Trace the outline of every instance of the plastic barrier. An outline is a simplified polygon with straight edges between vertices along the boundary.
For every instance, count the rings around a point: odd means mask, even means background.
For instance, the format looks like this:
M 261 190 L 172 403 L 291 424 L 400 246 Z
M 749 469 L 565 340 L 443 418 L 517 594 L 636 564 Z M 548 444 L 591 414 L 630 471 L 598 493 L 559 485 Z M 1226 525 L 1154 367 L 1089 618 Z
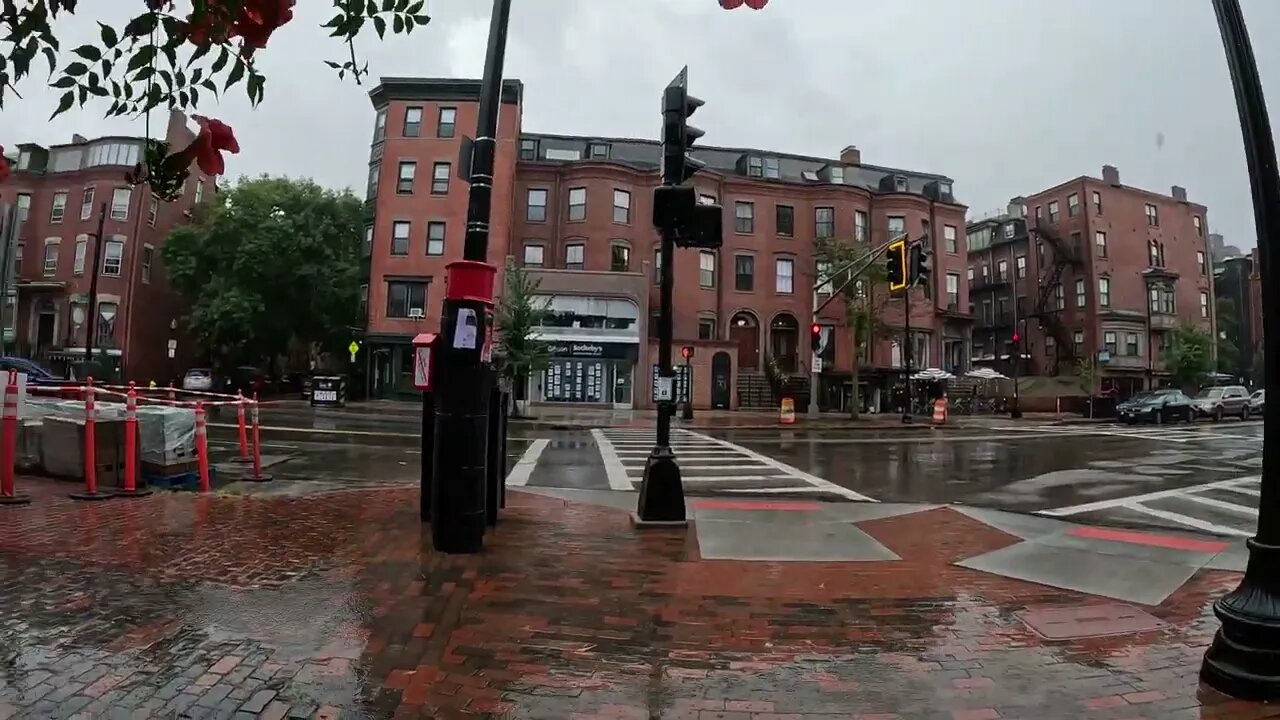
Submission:
M 112 494 L 99 491 L 97 480 L 97 466 L 96 415 L 95 390 L 92 377 L 87 377 L 84 395 L 84 428 L 83 432 L 84 446 L 83 456 L 84 462 L 84 480 L 85 486 L 83 491 L 69 493 L 69 497 L 76 500 L 93 501 L 109 499 Z
M 17 458 L 18 412 L 18 398 L 19 390 L 16 370 L 10 370 L 4 390 L 2 427 L 0 427 L 0 441 L 3 449 L 0 458 L 0 505 L 22 505 L 30 502 L 29 496 L 15 492 L 15 467 Z
M 195 404 L 195 439 L 198 470 L 198 483 L 199 492 L 206 493 L 211 490 L 210 473 L 207 444 L 205 411 L 203 401 L 197 400 Z
M 137 392 L 131 381 L 126 398 L 124 447 L 124 475 L 121 489 L 115 493 L 120 497 L 144 497 L 151 494 L 150 490 L 138 487 L 139 471 L 139 440 L 137 410 Z
M 252 474 L 241 477 L 243 481 L 260 482 L 265 482 L 273 479 L 271 475 L 262 473 L 261 456 L 261 431 L 259 411 L 259 398 L 255 392 L 251 409 L 252 421 L 253 450 L 252 457 Z
M 794 424 L 796 421 L 794 405 L 794 400 L 791 398 L 783 398 L 781 402 L 779 422 L 785 425 Z
M 240 463 L 247 463 L 252 461 L 249 452 L 246 423 L 246 415 L 245 406 L 246 400 L 241 392 L 237 390 L 237 405 L 236 403 L 237 416 L 239 451 L 239 455 L 232 461 Z M 255 396 L 255 408 L 256 406 L 256 394 Z
M 932 422 L 939 425 L 946 423 L 948 411 L 947 398 L 943 397 L 935 400 L 932 418 Z

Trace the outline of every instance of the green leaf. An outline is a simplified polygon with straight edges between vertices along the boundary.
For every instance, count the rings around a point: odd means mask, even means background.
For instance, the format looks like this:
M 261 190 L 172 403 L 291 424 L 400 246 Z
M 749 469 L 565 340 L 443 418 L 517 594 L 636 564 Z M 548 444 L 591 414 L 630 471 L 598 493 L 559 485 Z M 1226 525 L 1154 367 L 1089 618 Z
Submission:
M 245 66 L 244 61 L 237 60 L 231 71 L 223 88 L 224 92 L 244 78 Z
M 51 78 L 56 68 L 57 58 L 55 51 L 50 47 L 46 47 L 42 50 L 49 68 L 49 74 Z
M 187 83 L 187 80 L 185 75 L 181 69 L 177 69 L 174 74 L 174 78 L 175 82 L 178 87 L 186 87 Z
M 403 16 L 399 15 L 395 15 L 393 19 L 393 34 L 400 34 L 404 32 L 405 28 Z
M 189 100 L 187 92 L 181 90 L 178 94 L 179 103 L 179 107 L 185 108 L 189 106 L 188 100 Z
M 199 103 L 199 93 L 197 87 L 193 85 L 189 90 L 190 98 L 190 102 L 192 107 L 198 107 Z
M 52 119 L 65 112 L 71 108 L 75 101 L 75 95 L 73 90 L 69 90 L 63 94 L 56 109 L 49 119 Z
M 97 97 L 106 97 L 110 96 L 109 91 L 104 87 L 100 85 L 97 85 L 88 87 L 89 93 Z
M 217 93 L 217 88 L 215 83 L 212 78 L 203 80 L 200 84 L 202 87 L 211 92 Z
M 79 62 L 72 62 L 64 68 L 64 73 L 70 76 L 77 77 L 82 76 L 89 72 L 88 66 L 86 64 Z
M 100 50 L 96 47 L 92 45 L 83 45 L 74 49 L 72 52 L 90 62 L 96 62 L 101 59 L 102 55 Z
M 430 16 L 426 15 L 415 15 L 413 19 L 415 23 L 420 26 L 426 26 L 430 21 Z
M 132 73 L 145 66 L 149 65 L 154 61 L 156 54 L 156 48 L 152 45 L 146 45 L 131 57 L 126 67 L 126 73 Z
M 75 86 L 77 81 L 73 77 L 64 75 L 50 86 L 59 89 L 67 89 Z
M 382 12 L 387 13 L 391 12 L 394 8 L 394 0 L 383 0 Z
M 384 18 L 380 16 L 375 16 L 372 21 L 373 21 L 375 29 L 380 39 L 385 37 L 386 23 Z
M 218 74 L 224 69 L 230 57 L 230 53 L 226 47 L 222 47 L 220 50 L 220 54 L 211 67 L 211 74 Z
M 124 30 L 124 34 L 129 37 L 138 38 L 148 35 L 157 28 L 157 19 L 154 14 L 148 13 L 133 18 L 126 26 Z
M 325 60 L 324 63 L 329 67 L 336 70 L 341 69 L 342 65 L 338 63 L 333 61 Z
M 187 64 L 188 67 L 208 54 L 212 46 L 208 44 L 197 46 L 196 50 L 192 55 Z
M 105 47 L 111 48 L 117 45 L 119 41 L 116 30 L 110 26 L 99 22 L 100 30 L 100 36 Z

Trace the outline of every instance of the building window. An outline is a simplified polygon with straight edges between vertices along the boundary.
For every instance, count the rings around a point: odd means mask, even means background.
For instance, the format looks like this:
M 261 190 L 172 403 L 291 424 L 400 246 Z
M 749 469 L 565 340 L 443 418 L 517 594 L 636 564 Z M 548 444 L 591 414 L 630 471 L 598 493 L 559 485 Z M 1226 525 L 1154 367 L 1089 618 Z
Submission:
M 631 193 L 627 191 L 615 189 L 613 192 L 613 222 L 617 223 L 630 224 L 631 197 Z
M 371 200 L 377 197 L 378 189 L 378 184 L 380 168 L 380 163 L 373 163 L 370 167 L 367 182 L 367 188 L 366 195 L 367 199 Z
M 1002 259 L 997 262 L 996 271 L 997 281 L 1002 282 L 1006 282 L 1008 279 L 1008 264 L 1007 260 Z
M 844 168 L 841 166 L 831 166 L 829 170 L 830 183 L 834 184 L 844 184 Z
M 21 278 L 23 273 L 23 263 L 25 247 L 25 243 L 17 243 L 16 250 L 14 256 L 14 272 L 16 277 Z
M 433 173 L 431 190 L 431 194 L 443 195 L 449 192 L 451 168 L 451 163 L 447 162 L 436 162 L 433 166 Z
M 403 256 L 409 254 L 410 240 L 410 222 L 406 221 L 394 221 L 392 229 L 391 255 Z
M 385 134 L 387 119 L 387 113 L 386 108 L 378 111 L 375 122 L 375 129 L 373 139 L 374 143 L 380 142 L 385 138 Z
M 612 272 L 630 272 L 630 248 L 622 244 L 612 244 L 611 249 L 610 268 Z
M 83 191 L 81 213 L 80 220 L 87 220 L 91 218 L 93 213 L 93 207 L 95 195 L 95 189 L 92 187 L 86 187 Z
M 374 228 L 371 226 L 366 226 L 365 229 L 362 250 L 362 257 L 370 257 L 372 252 L 372 248 L 374 236 Z
M 652 265 L 653 273 L 653 280 L 654 284 L 659 284 L 661 281 L 662 267 L 662 259 L 661 248 L 654 248 Z
M 79 276 L 84 274 L 87 252 L 88 234 L 82 234 L 76 236 L 73 254 L 73 275 Z
M 537 159 L 538 141 L 530 139 L 523 139 L 520 143 L 520 149 L 519 153 L 521 161 L 533 161 Z
M 1086 305 L 1086 282 L 1082 279 L 1078 279 L 1075 283 L 1076 307 L 1079 308 L 1084 308 Z
M 1005 239 L 1011 239 L 1015 236 L 1016 228 L 1014 224 L 1010 222 L 1003 225 L 1003 235 Z
M 368 308 L 369 284 L 362 284 L 359 289 L 358 304 L 358 315 L 362 322 L 367 321 L 368 317 Z
M 1056 200 L 1048 203 L 1048 219 L 1050 223 L 1057 223 L 1060 214 L 1059 209 L 1059 204 Z
M 1102 214 L 1103 210 L 1102 199 L 1100 192 L 1096 191 L 1092 191 L 1091 198 L 1095 214 Z
M 403 137 L 420 137 L 423 114 L 423 108 L 419 107 L 410 107 L 405 110 L 403 133 Z
M 835 234 L 834 208 L 830 207 L 816 207 L 814 210 L 814 227 L 815 239 L 822 239 L 833 238 Z
M 975 272 L 974 267 L 970 266 L 967 270 L 967 278 L 970 285 L 972 285 L 975 277 Z
M 755 156 L 750 156 L 748 159 L 747 173 L 749 177 L 763 177 L 763 163 L 762 158 Z
M 439 108 L 437 128 L 437 138 L 450 138 L 454 137 L 456 124 L 456 108 L 448 107 Z
M 1209 318 L 1209 310 L 1210 302 L 1208 293 L 1202 290 L 1199 294 L 1200 318 Z
M 55 238 L 51 238 L 45 240 L 43 262 L 43 274 L 47 277 L 56 274 L 58 261 L 58 253 L 59 239 Z
M 1073 193 L 1068 196 L 1067 200 L 1068 208 L 1068 216 L 1073 217 L 1079 214 L 1080 206 L 1080 201 L 1078 193 Z
M 610 147 L 608 144 L 600 143 L 590 143 L 588 147 L 588 156 L 592 159 L 608 159 L 610 156 Z
M 1026 256 L 1017 256 L 1015 259 L 1015 274 L 1018 279 L 1024 279 L 1027 274 L 1027 260 Z
M 1139 346 L 1139 337 L 1137 333 L 1126 333 L 1126 355 L 1133 356 L 1138 356 L 1141 354 Z
M 794 236 L 794 210 L 793 206 L 779 204 L 775 206 L 776 235 L 788 237 Z
M 735 232 L 740 233 L 752 233 L 754 230 L 754 204 L 750 202 L 739 201 L 735 203 Z
M 1197 237 L 1203 237 L 1203 233 L 1202 220 L 1200 216 L 1196 215 L 1197 216 L 1193 216 L 1193 224 Z
M 536 244 L 532 244 L 524 246 L 523 263 L 524 267 L 541 268 L 544 264 L 544 246 Z
M 828 296 L 832 294 L 834 290 L 832 279 L 833 268 L 831 263 L 827 262 L 817 262 L 815 268 L 815 282 L 816 286 L 815 290 L 818 294 Z
M 699 203 L 705 205 L 715 205 L 717 202 L 717 197 L 713 194 L 706 194 L 704 193 L 699 195 Z
M 1152 267 L 1164 267 L 1164 261 L 1163 244 L 1156 240 L 1152 240 L 1149 251 L 1151 264 Z
M 1110 355 L 1114 356 L 1118 354 L 1117 334 L 1113 331 L 1104 331 L 1103 335 L 1104 343 L 1104 348 Z
M 954 253 L 958 253 L 957 236 L 957 227 L 950 225 L 944 225 L 944 244 L 945 252 Z
M 1197 251 L 1196 255 L 1198 268 L 1199 273 L 1203 276 L 1207 276 L 1207 269 L 1206 256 L 1204 251 Z
M 1061 283 L 1056 283 L 1054 287 L 1054 292 L 1055 310 L 1060 311 L 1065 310 L 1065 296 L 1064 289 Z
M 528 221 L 535 222 L 545 222 L 547 217 L 547 202 L 548 192 L 544 189 L 529 189 L 527 195 L 527 210 L 526 217 Z
M 565 246 L 565 268 L 572 270 L 583 270 L 585 263 L 585 245 L 581 243 L 573 243 Z
M 958 310 L 959 304 L 959 291 L 958 293 L 960 279 L 958 273 L 946 273 L 946 292 L 947 308 L 953 310 Z
M 398 167 L 397 194 L 408 194 L 412 193 L 416 172 L 416 162 L 410 161 L 400 161 Z
M 859 210 L 854 213 L 855 225 L 855 240 L 859 242 L 866 242 L 868 238 L 868 217 L 866 212 Z
M 18 193 L 16 202 L 18 218 L 25 222 L 29 218 L 29 214 L 31 203 L 31 195 L 27 193 Z
M 428 283 L 423 281 L 388 281 L 387 302 L 387 318 L 421 318 L 425 316 L 426 297 Z
M 1075 330 L 1073 333 L 1073 344 L 1075 347 L 1075 352 L 1077 356 L 1082 354 L 1084 343 L 1084 332 L 1081 330 Z
M 716 257 L 714 253 L 705 251 L 699 253 L 699 278 L 700 286 L 706 288 L 714 287 L 715 283 L 715 275 Z
M 743 292 L 752 292 L 754 289 L 754 257 L 750 255 L 735 255 L 735 290 Z
M 68 194 L 65 192 L 58 192 L 53 195 L 52 200 L 52 205 L 50 218 L 50 222 L 56 223 L 61 222 L 64 218 Z
M 1103 231 L 1095 231 L 1095 253 L 1098 258 L 1106 258 L 1108 254 L 1107 234 Z
M 893 239 L 905 234 L 906 231 L 905 218 L 901 216 L 889 216 L 887 219 L 887 225 L 888 239 Z
M 124 244 L 122 236 L 115 236 L 111 239 L 106 241 L 103 246 L 102 273 L 104 276 L 117 277 L 121 275 Z
M 570 221 L 580 221 L 585 220 L 586 214 L 586 200 L 587 190 L 583 187 L 569 188 L 567 201 L 568 203 L 568 214 L 567 219 Z
M 789 258 L 777 258 L 775 262 L 776 270 L 776 274 L 775 289 L 777 293 L 784 294 L 792 294 L 794 291 L 794 261 Z
M 148 225 L 154 227 L 157 221 L 159 204 L 159 199 L 154 195 L 149 198 L 148 217 Z
M 195 186 L 193 202 L 197 205 L 201 204 L 203 200 L 204 186 L 203 179 L 198 179 Z
M 142 250 L 141 269 L 141 282 L 150 284 L 152 276 L 152 270 L 154 262 L 155 248 L 150 245 L 144 245 Z
M 698 323 L 698 338 L 701 340 L 716 340 L 716 335 L 717 321 L 713 318 L 699 318 Z
M 444 253 L 447 227 L 445 222 L 441 221 L 429 221 L 427 224 L 427 231 L 426 254 L 429 256 L 442 256 Z
M 127 220 L 129 212 L 129 205 L 132 192 L 132 188 L 114 188 L 112 195 L 112 201 L 110 211 L 110 219 L 118 221 L 123 221 Z
M 1110 307 L 1110 283 L 1109 278 L 1104 277 L 1100 277 L 1098 281 L 1098 302 L 1100 307 Z
M 764 177 L 768 179 L 780 179 L 780 168 L 778 158 L 773 157 L 765 158 Z
M 1159 227 L 1158 210 L 1156 205 L 1149 203 L 1145 205 L 1146 221 L 1148 226 L 1155 227 Z
M 1035 206 L 1034 219 L 1037 221 L 1042 220 L 1043 216 L 1042 206 Z

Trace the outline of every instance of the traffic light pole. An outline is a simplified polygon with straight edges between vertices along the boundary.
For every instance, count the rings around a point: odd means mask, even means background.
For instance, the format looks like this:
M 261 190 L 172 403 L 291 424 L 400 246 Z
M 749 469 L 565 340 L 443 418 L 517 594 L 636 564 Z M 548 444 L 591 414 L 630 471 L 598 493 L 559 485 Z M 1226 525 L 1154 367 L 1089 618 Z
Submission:
M 433 545 L 437 551 L 449 553 L 478 553 L 482 548 L 486 522 L 485 497 L 489 396 L 481 390 L 490 387 L 484 349 L 492 342 L 492 313 L 496 267 L 487 262 L 498 120 L 511 0 L 494 0 L 483 76 L 480 89 L 476 136 L 473 146 L 463 259 L 446 266 L 446 293 L 441 316 L 441 335 L 434 353 L 436 414 L 433 456 L 422 461 L 433 463 L 433 496 L 430 509 Z
M 1243 699 L 1272 700 L 1280 697 L 1280 410 L 1264 412 L 1262 467 L 1256 536 L 1248 540 L 1249 556 L 1246 572 L 1238 588 L 1214 602 L 1214 611 L 1222 624 L 1205 656 L 1200 675 L 1203 682 L 1224 693 Z M 1265 379 L 1269 383 L 1280 376 L 1280 288 L 1272 254 L 1280 250 L 1280 174 L 1277 170 L 1276 150 L 1253 50 L 1238 0 L 1212 0 L 1224 44 L 1242 131 L 1251 187 L 1262 281 Z
M 910 284 L 903 290 L 904 312 L 904 325 L 905 335 L 903 355 L 905 370 L 905 395 L 906 403 L 902 418 L 902 424 L 911 424 L 913 420 L 913 398 L 912 369 L 912 349 L 911 322 L 910 315 L 911 309 Z
M 815 420 L 819 418 L 819 384 L 821 376 L 821 363 L 820 348 L 813 348 L 811 343 L 809 401 L 807 415 L 808 419 Z M 811 321 L 811 328 L 818 325 L 817 300 L 817 294 L 816 289 L 813 296 L 815 309 Z

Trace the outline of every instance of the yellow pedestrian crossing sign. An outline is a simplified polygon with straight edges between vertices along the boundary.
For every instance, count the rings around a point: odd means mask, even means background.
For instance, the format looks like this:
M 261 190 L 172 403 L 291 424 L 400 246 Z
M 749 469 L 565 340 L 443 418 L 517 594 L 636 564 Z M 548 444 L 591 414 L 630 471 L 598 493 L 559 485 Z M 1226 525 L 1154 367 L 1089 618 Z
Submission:
M 355 362 L 358 351 L 359 351 L 360 345 L 359 343 L 353 340 L 349 345 L 348 348 L 350 355 L 351 362 Z

